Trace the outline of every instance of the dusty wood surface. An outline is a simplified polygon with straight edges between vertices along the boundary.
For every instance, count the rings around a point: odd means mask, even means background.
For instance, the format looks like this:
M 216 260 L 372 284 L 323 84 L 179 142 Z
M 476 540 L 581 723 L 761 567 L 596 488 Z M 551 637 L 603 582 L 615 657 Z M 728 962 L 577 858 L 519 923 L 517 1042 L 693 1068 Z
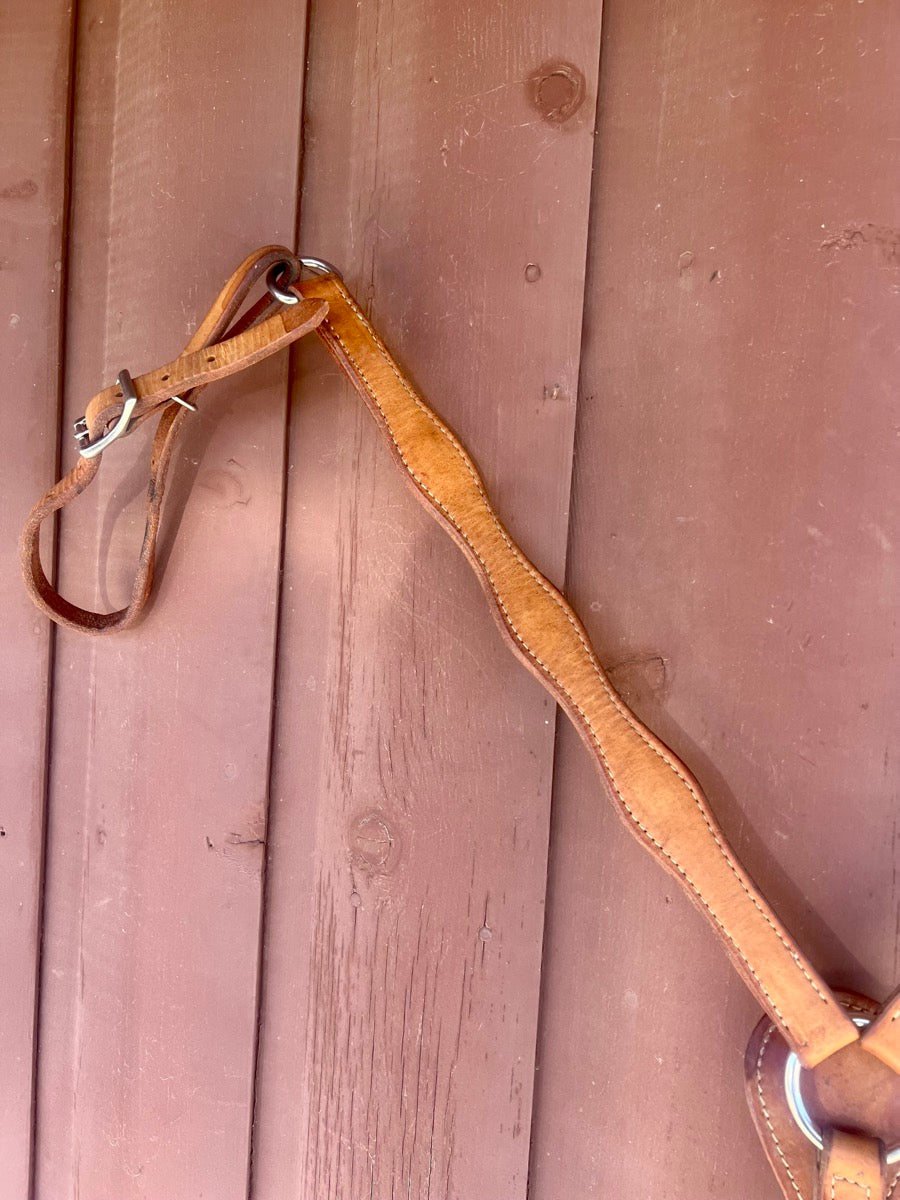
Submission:
M 33 500 L 56 470 L 62 340 L 60 336 L 71 32 L 69 5 L 52 0 L 21 6 L 8 0 L 0 8 L 0 143 L 4 148 L 0 171 L 0 349 L 4 375 L 4 438 L 7 449 L 2 473 L 3 503 L 0 507 L 0 617 L 4 666 L 0 683 L 0 755 L 3 782 L 0 788 L 0 949 L 5 984 L 0 989 L 0 1193 L 13 1197 L 27 1196 L 31 1170 L 36 996 L 40 927 L 42 851 L 51 634 L 24 597 L 16 566 L 17 530 Z M 25 113 L 20 105 L 23 94 L 32 97 Z
M 774 1200 L 775 1189 L 744 1108 L 740 1059 L 757 1012 L 699 919 L 619 826 L 582 749 L 532 679 L 504 650 L 464 560 L 406 491 L 365 411 L 314 346 L 209 391 L 185 441 L 168 506 L 156 603 L 141 627 L 102 643 L 49 636 L 13 575 L 13 540 L 25 508 L 54 473 L 58 433 L 71 461 L 70 422 L 123 365 L 137 373 L 177 354 L 226 273 L 255 245 L 279 239 L 338 262 L 402 363 L 475 454 L 503 519 L 538 566 L 567 588 L 627 700 L 695 768 L 743 858 L 828 979 L 882 997 L 898 977 L 895 812 L 896 407 L 892 388 L 898 294 L 896 15 L 888 0 L 795 6 L 607 0 L 596 138 L 600 6 L 577 0 L 519 6 L 313 3 L 308 13 L 295 6 L 81 0 L 72 75 L 66 5 L 5 6 L 0 120 L 14 153 L 0 164 L 5 429 L 22 436 L 4 469 L 2 611 L 4 638 L 0 879 L 5 976 L 0 989 L 0 1195 L 15 1200 L 254 1200 L 599 1196 Z M 112 608 L 126 595 L 142 529 L 143 435 L 112 449 L 99 482 L 62 521 L 60 582 L 74 600 Z M 30 1114 L 44 793 L 48 795 L 36 1114 Z M 67 171 L 74 196 L 66 249 L 60 249 Z M 72 155 L 66 156 L 66 96 L 73 90 Z M 37 1184 L 29 1196 L 33 1124 Z
M 468 565 L 407 492 L 366 412 L 320 353 L 308 352 L 297 373 L 292 423 L 277 723 L 254 1195 L 258 1197 L 525 1196 L 538 1003 L 554 717 L 549 701 L 503 649 Z M 598 6 L 567 0 L 564 4 L 532 3 L 523 21 L 510 22 L 478 3 L 423 8 L 333 3 L 313 11 L 300 245 L 339 263 L 396 354 L 476 455 L 512 531 L 557 580 L 563 572 L 579 349 L 599 31 Z
M 757 0 L 695 6 L 609 1 L 606 12 L 568 587 L 618 685 L 642 717 L 694 767 L 739 854 L 828 980 L 884 999 L 898 978 L 896 625 L 898 520 L 896 371 L 900 225 L 896 188 L 900 151 L 896 68 L 900 30 L 890 3 L 773 7 Z M 773 1199 L 778 1194 L 741 1099 L 742 1049 L 757 1015 L 695 913 L 632 843 L 604 804 L 578 740 L 562 731 L 557 766 L 533 1167 L 533 1200 L 570 1195 L 669 1200 Z

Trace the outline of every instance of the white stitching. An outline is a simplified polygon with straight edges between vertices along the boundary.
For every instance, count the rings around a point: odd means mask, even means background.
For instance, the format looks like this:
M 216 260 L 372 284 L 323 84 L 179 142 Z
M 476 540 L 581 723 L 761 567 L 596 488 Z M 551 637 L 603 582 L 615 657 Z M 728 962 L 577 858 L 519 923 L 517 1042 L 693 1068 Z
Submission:
M 768 1029 L 761 1044 L 756 1063 L 756 1085 L 761 1111 L 778 1155 L 781 1160 L 789 1180 L 799 1200 L 803 1200 L 803 1195 L 791 1170 L 771 1121 L 769 1111 L 766 1105 L 762 1087 L 762 1061 L 771 1039 L 776 1030 L 776 1026 L 772 1024 Z
M 835 1200 L 835 1184 L 841 1182 L 845 1182 L 853 1186 L 865 1191 L 866 1200 L 871 1200 L 871 1187 L 844 1176 L 832 1175 L 830 1194 L 831 1200 Z
M 760 1105 L 766 1125 L 769 1130 L 777 1153 L 783 1164 L 789 1179 L 798 1197 L 803 1200 L 802 1194 L 797 1184 L 773 1127 L 768 1109 L 765 1102 L 762 1086 L 762 1064 L 764 1056 L 776 1027 L 773 1023 L 768 1029 L 761 1044 L 756 1063 L 756 1086 Z M 884 1199 L 891 1200 L 894 1191 L 900 1181 L 900 1170 L 894 1177 Z M 870 1014 L 870 1010 L 852 1003 L 846 1003 L 845 1007 L 850 1012 Z
M 481 481 L 467 453 L 453 433 L 411 388 L 397 368 L 382 341 L 348 292 L 338 283 L 338 288 L 352 310 L 368 332 L 397 380 L 418 408 L 451 443 L 476 486 L 489 516 L 510 552 L 532 578 L 558 606 L 573 629 L 609 700 L 633 731 L 679 778 L 693 799 L 716 846 L 741 887 L 820 999 L 827 1004 L 827 999 L 798 955 L 741 877 L 739 870 L 713 827 L 693 786 L 672 761 L 650 741 L 632 714 L 611 689 L 577 621 L 563 600 L 512 542 L 492 508 Z M 559 679 L 524 641 L 505 607 L 496 584 L 482 557 L 458 522 L 413 470 L 400 447 L 373 387 L 330 320 L 326 318 L 323 323 L 339 343 L 382 415 L 389 435 L 409 475 L 442 512 L 464 540 L 482 566 L 507 625 L 527 654 L 555 683 L 578 713 L 596 744 L 610 781 L 625 810 L 636 825 L 672 864 L 689 885 L 731 943 L 757 983 L 786 1031 L 790 1028 L 737 943 L 713 911 L 694 883 L 679 864 L 648 831 L 628 805 L 617 785 L 597 734 L 586 715 Z
M 489 516 L 507 547 L 523 568 L 557 605 L 573 629 L 610 701 L 629 726 L 650 749 L 661 758 L 685 786 L 693 799 L 717 847 L 740 885 L 819 997 L 827 1004 L 827 1000 L 795 952 L 745 883 L 722 842 L 714 830 L 695 790 L 675 764 L 650 741 L 633 716 L 610 687 L 577 621 L 560 596 L 525 558 L 509 537 L 492 508 L 481 481 L 466 452 L 453 433 L 424 403 L 410 387 L 393 362 L 385 346 L 348 292 L 339 284 L 340 290 L 352 310 L 369 333 L 395 377 L 419 409 L 444 435 L 455 449 L 476 486 Z M 427 487 L 409 464 L 395 437 L 373 387 L 335 328 L 327 317 L 324 323 L 341 346 L 382 415 L 390 437 L 408 473 L 444 514 L 466 543 L 482 566 L 508 627 L 528 655 L 556 684 L 579 714 L 596 744 L 613 787 L 628 815 L 690 885 L 698 898 L 728 938 L 766 996 L 787 1031 L 788 1026 L 742 951 L 681 866 L 650 833 L 633 812 L 619 790 L 597 734 L 586 715 L 559 679 L 524 641 L 506 609 L 490 571 L 469 537 L 450 512 Z

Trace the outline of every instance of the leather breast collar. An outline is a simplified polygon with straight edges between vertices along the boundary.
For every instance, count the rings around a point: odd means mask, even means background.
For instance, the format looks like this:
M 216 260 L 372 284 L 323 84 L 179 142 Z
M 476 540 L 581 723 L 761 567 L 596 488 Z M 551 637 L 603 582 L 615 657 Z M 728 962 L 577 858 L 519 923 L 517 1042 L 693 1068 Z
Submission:
M 900 1129 L 893 1114 L 900 1091 L 900 990 L 882 1005 L 862 996 L 833 992 L 809 963 L 738 861 L 717 824 L 698 782 L 676 755 L 642 725 L 612 688 L 581 622 L 558 590 L 527 560 L 498 519 L 473 460 L 450 428 L 417 394 L 334 270 L 318 260 L 300 260 L 284 248 L 270 245 L 249 256 L 233 275 L 182 354 L 164 367 L 132 380 L 127 372 L 93 398 L 75 432 L 81 449 L 77 465 L 34 506 L 21 535 L 21 559 L 26 586 L 39 609 L 63 626 L 98 636 L 137 622 L 151 592 L 155 550 L 167 474 L 177 434 L 201 390 L 216 379 L 238 372 L 314 330 L 366 403 L 398 464 L 418 498 L 459 545 L 479 579 L 503 638 L 567 713 L 600 770 L 605 790 L 629 830 L 675 879 L 706 918 L 730 960 L 765 1012 L 750 1040 L 746 1057 L 746 1087 L 751 1113 L 778 1181 L 789 1200 L 888 1200 L 900 1181 Z M 92 613 L 65 600 L 48 580 L 40 561 L 40 524 L 86 488 L 97 475 L 105 447 L 154 415 L 159 417 L 150 457 L 146 529 L 130 603 L 115 613 Z M 269 287 L 263 299 L 238 316 L 253 286 L 266 276 Z M 815 1104 L 802 1075 L 815 1069 Z M 303 264 L 317 272 L 312 279 L 299 279 Z

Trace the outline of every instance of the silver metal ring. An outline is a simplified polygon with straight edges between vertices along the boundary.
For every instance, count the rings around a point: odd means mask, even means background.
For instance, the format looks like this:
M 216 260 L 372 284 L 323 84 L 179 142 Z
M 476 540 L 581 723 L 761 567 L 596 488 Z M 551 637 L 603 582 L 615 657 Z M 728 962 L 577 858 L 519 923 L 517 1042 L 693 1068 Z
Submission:
M 301 257 L 299 260 L 302 266 L 313 274 L 320 275 L 333 275 L 339 279 L 342 278 L 339 271 L 332 264 L 325 260 L 313 257 Z
M 283 260 L 271 266 L 266 276 L 266 285 L 269 292 L 274 298 L 284 304 L 291 305 L 298 302 L 299 296 L 289 287 L 298 278 L 293 274 L 291 262 Z M 340 274 L 334 266 L 325 260 L 314 257 L 299 257 L 300 266 L 313 274 L 321 276 L 332 275 L 340 279 Z M 283 278 L 286 269 L 290 273 L 285 285 Z
M 285 260 L 274 264 L 268 271 L 266 275 L 266 287 L 273 298 L 288 306 L 299 302 L 299 297 L 294 291 L 282 286 L 279 282 L 286 267 L 289 271 L 288 284 L 292 283 L 298 277 L 290 269 L 292 265 Z
M 785 1063 L 784 1078 L 785 1093 L 788 1106 L 797 1126 L 808 1140 L 820 1151 L 824 1148 L 822 1131 L 811 1116 L 802 1095 L 800 1083 L 803 1069 L 796 1052 L 791 1051 Z M 900 1144 L 887 1152 L 885 1161 L 888 1166 L 900 1162 Z M 871 1018 L 856 1016 L 851 1019 L 858 1028 L 864 1028 L 871 1024 Z

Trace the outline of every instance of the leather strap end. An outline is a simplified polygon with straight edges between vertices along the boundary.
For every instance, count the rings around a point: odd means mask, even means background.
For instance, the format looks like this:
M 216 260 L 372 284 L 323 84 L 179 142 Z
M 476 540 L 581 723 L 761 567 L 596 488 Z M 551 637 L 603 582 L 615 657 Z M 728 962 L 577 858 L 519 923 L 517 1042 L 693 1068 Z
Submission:
M 279 310 L 265 320 L 228 339 L 191 351 L 186 351 L 176 359 L 157 369 L 138 376 L 132 381 L 138 400 L 129 427 L 134 429 L 168 403 L 173 396 L 184 396 L 191 392 L 246 369 L 315 329 L 327 315 L 328 302 L 320 300 L 302 300 L 289 307 Z M 93 441 L 97 432 L 121 412 L 121 392 L 115 384 L 96 394 L 85 410 L 85 420 Z
M 279 307 L 267 296 L 231 326 L 252 285 L 276 262 L 297 262 L 284 247 L 270 246 L 250 254 L 232 276 L 183 353 L 173 361 L 132 381 L 137 399 L 126 433 L 152 416 L 161 413 L 150 456 L 146 526 L 129 605 L 115 612 L 101 613 L 79 607 L 60 595 L 47 577 L 40 559 L 40 533 L 43 522 L 85 490 L 96 477 L 104 453 L 98 450 L 94 457 L 80 457 L 71 471 L 35 504 L 25 523 L 20 539 L 20 559 L 24 583 L 36 606 L 58 624 L 76 631 L 95 635 L 129 627 L 139 619 L 152 589 L 156 544 L 167 475 L 176 436 L 188 411 L 171 398 L 183 398 L 217 380 L 239 372 L 290 345 L 320 325 L 329 311 L 326 299 L 298 297 L 296 303 Z M 123 393 L 114 385 L 98 393 L 86 407 L 85 424 L 90 444 L 95 442 L 123 413 Z M 232 336 L 218 341 L 230 324 Z
M 820 1157 L 816 1196 L 816 1200 L 885 1200 L 886 1188 L 884 1149 L 881 1142 L 855 1133 L 835 1129 L 827 1131 L 824 1136 L 824 1147 Z

